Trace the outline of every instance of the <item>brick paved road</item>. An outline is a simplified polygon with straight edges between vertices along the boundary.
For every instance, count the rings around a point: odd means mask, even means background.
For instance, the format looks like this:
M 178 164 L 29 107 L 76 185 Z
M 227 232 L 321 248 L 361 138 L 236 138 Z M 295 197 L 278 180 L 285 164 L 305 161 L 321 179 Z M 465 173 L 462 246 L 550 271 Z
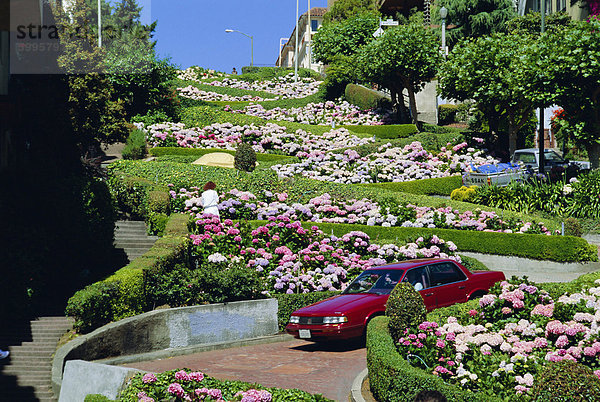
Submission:
M 319 344 L 298 340 L 289 341 L 204 352 L 185 356 L 178 356 L 160 360 L 134 363 L 123 365 L 149 371 L 158 372 L 184 367 L 201 371 L 210 376 L 221 379 L 240 380 L 259 383 L 267 387 L 298 388 L 313 393 L 320 393 L 333 400 L 347 402 L 353 380 L 366 366 L 366 350 L 361 344 L 342 342 L 331 344 Z

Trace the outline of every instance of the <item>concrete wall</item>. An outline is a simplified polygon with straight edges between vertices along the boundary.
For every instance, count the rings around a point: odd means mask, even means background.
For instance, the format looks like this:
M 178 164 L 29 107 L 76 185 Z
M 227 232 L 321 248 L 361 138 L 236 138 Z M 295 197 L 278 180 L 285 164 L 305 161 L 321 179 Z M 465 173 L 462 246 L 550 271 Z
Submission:
M 64 380 L 60 391 L 59 402 L 68 402 L 83 401 L 88 394 L 100 394 L 105 396 L 112 400 L 116 400 L 118 393 L 122 391 L 127 385 L 127 381 L 139 371 L 134 369 L 87 362 L 82 360 L 73 360 L 67 362 L 65 366 Z
M 268 336 L 278 333 L 277 313 L 278 309 L 277 299 L 266 299 L 158 310 L 153 311 L 106 325 L 89 334 L 81 336 L 66 344 L 56 352 L 53 364 L 52 375 L 53 387 L 56 394 L 60 388 L 64 363 L 69 360 L 96 360 L 125 355 L 132 355 L 152 352 L 160 350 L 183 348 L 200 345 L 231 342 Z
M 427 83 L 422 90 L 415 95 L 418 112 L 418 120 L 431 124 L 438 124 L 438 117 L 437 88 L 438 80 L 434 80 Z

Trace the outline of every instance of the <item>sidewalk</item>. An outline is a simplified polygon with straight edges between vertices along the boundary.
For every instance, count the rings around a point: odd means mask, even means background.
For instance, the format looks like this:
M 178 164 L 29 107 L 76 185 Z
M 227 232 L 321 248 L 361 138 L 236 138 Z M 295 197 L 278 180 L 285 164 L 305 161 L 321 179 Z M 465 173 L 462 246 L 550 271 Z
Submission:
M 158 372 L 179 368 L 187 368 L 201 371 L 208 375 L 219 379 L 240 380 L 252 383 L 256 382 L 268 387 L 297 388 L 312 393 L 319 393 L 333 400 L 347 402 L 353 381 L 357 375 L 366 368 L 366 349 L 361 345 L 345 341 L 329 344 L 321 344 L 298 340 L 218 350 L 158 360 L 127 364 L 123 366 Z

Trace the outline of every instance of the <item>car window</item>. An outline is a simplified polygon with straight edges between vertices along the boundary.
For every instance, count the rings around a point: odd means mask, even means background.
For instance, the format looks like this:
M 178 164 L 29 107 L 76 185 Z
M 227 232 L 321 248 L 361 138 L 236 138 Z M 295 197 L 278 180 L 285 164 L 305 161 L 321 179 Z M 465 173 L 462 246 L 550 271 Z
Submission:
M 407 282 L 411 284 L 415 287 L 415 290 L 421 290 L 429 287 L 429 280 L 426 267 L 419 267 L 408 270 L 402 282 Z
M 429 266 L 429 270 L 430 278 L 432 286 L 437 286 L 451 283 L 465 280 L 466 278 L 465 274 L 455 265 L 449 262 L 445 263 L 434 264 Z
M 545 152 L 544 154 L 544 158 L 549 161 L 558 162 L 562 162 L 564 161 L 556 152 L 552 151 L 548 152 Z
M 518 153 L 520 154 L 516 154 L 515 157 L 516 161 L 521 161 L 524 163 L 536 163 L 536 159 L 534 154 L 532 153 Z
M 389 294 L 398 282 L 404 271 L 400 270 L 368 270 L 363 272 L 342 292 L 345 294 L 362 293 L 366 293 Z

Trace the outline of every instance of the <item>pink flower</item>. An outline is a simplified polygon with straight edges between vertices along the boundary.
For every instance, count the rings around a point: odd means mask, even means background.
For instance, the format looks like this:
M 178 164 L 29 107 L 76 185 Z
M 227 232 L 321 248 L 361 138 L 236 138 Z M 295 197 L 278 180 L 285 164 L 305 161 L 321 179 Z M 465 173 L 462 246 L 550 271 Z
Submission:
M 179 397 L 183 397 L 185 394 L 185 392 L 182 386 L 178 383 L 173 383 L 169 385 L 167 391 L 170 393 L 175 395 Z
M 469 315 L 472 317 L 477 316 L 478 313 L 477 310 L 472 309 L 469 311 Z
M 148 373 L 143 376 L 142 380 L 145 384 L 152 383 L 158 380 L 154 373 Z
M 189 372 L 189 377 L 191 380 L 198 381 L 202 381 L 204 378 L 204 374 L 200 372 L 191 372 L 190 374 Z
M 508 307 L 503 307 L 501 310 L 502 314 L 507 315 L 512 313 L 512 309 L 511 309 Z

